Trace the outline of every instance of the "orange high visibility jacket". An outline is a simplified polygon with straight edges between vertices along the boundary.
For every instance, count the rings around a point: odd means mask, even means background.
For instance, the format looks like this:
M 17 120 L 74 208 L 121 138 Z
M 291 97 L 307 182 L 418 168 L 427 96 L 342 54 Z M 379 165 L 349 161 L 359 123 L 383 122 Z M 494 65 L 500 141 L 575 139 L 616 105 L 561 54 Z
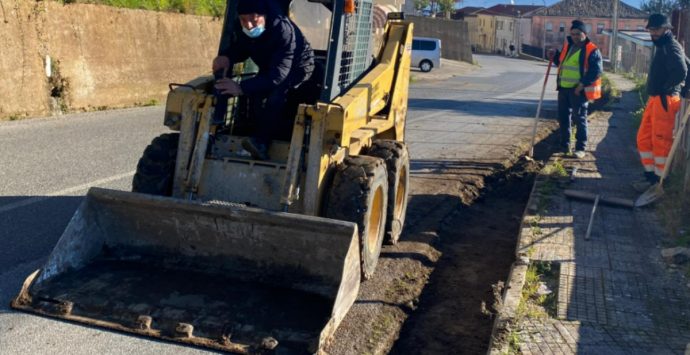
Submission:
M 588 101 L 593 101 L 597 99 L 601 98 L 601 78 L 599 76 L 591 85 L 584 87 L 585 94 Z M 584 69 L 585 74 L 589 68 L 589 59 L 590 55 L 593 51 L 597 49 L 597 46 L 592 43 L 592 42 L 588 40 L 585 46 Z M 560 54 L 559 58 L 559 62 L 563 63 L 565 59 L 568 52 L 569 47 L 569 43 L 566 41 Z M 558 75 L 560 76 L 561 66 L 559 65 Z

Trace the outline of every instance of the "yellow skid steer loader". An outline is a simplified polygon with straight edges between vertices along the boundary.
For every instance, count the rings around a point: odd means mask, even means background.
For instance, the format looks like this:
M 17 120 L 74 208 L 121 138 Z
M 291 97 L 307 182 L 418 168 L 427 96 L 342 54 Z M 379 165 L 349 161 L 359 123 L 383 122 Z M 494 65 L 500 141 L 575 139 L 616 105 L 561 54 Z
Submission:
M 379 49 L 371 45 L 373 6 L 370 0 L 296 0 L 284 6 L 312 44 L 323 79 L 318 82 L 319 99 L 314 102 L 293 102 L 291 136 L 271 143 L 268 160 L 253 160 L 241 146 L 241 140 L 252 133 L 252 118 L 247 116 L 246 99 L 239 97 L 226 100 L 214 93 L 214 76 L 203 76 L 185 84 L 171 84 L 163 123 L 175 132 L 156 137 L 140 159 L 130 192 L 91 188 L 43 267 L 29 276 L 12 304 L 14 308 L 56 318 L 225 351 L 240 353 L 277 352 L 319 352 L 331 337 L 357 297 L 361 279 L 373 276 L 383 241 L 396 242 L 404 225 L 409 179 L 409 158 L 404 139 L 413 25 L 396 12 L 388 16 Z M 228 1 L 219 51 L 226 53 L 240 33 L 236 11 L 236 0 Z M 252 76 L 251 63 L 241 63 L 232 70 L 236 80 Z

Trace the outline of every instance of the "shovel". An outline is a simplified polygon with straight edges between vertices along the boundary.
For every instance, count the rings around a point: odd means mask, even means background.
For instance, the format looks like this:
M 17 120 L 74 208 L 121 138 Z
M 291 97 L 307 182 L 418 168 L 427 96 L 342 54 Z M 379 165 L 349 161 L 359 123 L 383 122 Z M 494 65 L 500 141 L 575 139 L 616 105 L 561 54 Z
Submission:
M 540 116 L 541 109 L 544 97 L 546 87 L 550 73 L 551 68 L 553 63 L 553 57 L 549 61 L 546 72 L 540 98 L 537 109 L 533 126 L 530 149 L 528 155 L 529 159 L 533 157 L 533 153 L 537 131 L 537 127 Z
M 680 138 L 685 129 L 690 113 L 690 109 L 688 106 L 688 100 L 684 99 L 681 103 L 681 108 L 678 115 L 680 124 L 674 135 L 672 147 L 671 148 L 666 162 L 666 166 L 658 183 L 653 185 L 638 197 L 635 202 L 635 207 L 640 207 L 648 205 L 656 201 L 664 195 L 663 183 L 668 174 L 676 152 L 681 140 Z

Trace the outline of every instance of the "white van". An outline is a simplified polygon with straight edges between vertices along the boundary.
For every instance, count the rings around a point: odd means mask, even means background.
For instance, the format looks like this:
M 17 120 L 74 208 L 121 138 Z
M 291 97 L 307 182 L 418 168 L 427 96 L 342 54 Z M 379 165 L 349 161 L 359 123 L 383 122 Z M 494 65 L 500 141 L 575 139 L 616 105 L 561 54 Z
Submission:
M 421 71 L 428 72 L 433 68 L 441 66 L 441 40 L 436 38 L 414 37 L 412 45 L 411 62 L 411 66 L 420 68 Z

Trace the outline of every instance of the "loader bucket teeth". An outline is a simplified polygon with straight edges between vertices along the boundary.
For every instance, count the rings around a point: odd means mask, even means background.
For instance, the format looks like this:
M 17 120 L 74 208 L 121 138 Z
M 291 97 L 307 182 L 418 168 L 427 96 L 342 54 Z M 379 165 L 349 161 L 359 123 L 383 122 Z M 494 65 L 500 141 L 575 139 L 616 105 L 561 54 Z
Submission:
M 238 206 L 217 205 L 135 193 L 92 188 L 75 214 L 43 268 L 29 277 L 12 304 L 14 308 L 57 318 L 231 352 L 248 353 L 278 349 L 315 352 L 329 339 L 357 296 L 360 279 L 359 245 L 357 239 L 357 226 L 353 223 Z

